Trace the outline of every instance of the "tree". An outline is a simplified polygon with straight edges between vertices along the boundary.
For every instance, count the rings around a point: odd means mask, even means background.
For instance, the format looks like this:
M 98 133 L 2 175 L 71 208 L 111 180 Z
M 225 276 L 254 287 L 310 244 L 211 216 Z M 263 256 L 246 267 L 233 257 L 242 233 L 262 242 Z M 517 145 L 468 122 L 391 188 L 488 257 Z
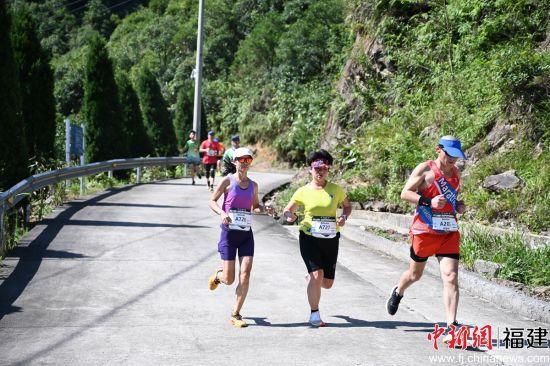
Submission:
M 130 157 L 144 157 L 152 153 L 152 148 L 143 121 L 139 105 L 139 101 L 135 91 L 127 75 L 123 71 L 116 74 L 116 80 L 119 93 L 119 98 L 121 109 L 121 116 L 125 133 L 128 143 L 128 152 Z
M 241 43 L 232 65 L 232 73 L 241 78 L 246 78 L 254 80 L 268 74 L 274 65 L 275 57 L 275 53 L 280 37 L 284 30 L 284 24 L 277 13 L 271 12 L 265 16 L 262 20 L 257 23 L 249 35 Z
M 194 106 L 193 101 L 194 95 L 194 91 L 191 85 L 187 84 L 181 87 L 177 97 L 175 116 L 173 124 L 176 135 L 178 147 L 181 150 L 184 146 L 187 140 L 189 132 L 192 130 L 193 124 L 193 110 Z M 204 138 L 204 135 L 200 136 Z
M 92 0 L 88 2 L 88 6 L 83 18 L 83 25 L 88 27 L 100 33 L 104 37 L 108 38 L 111 34 L 115 27 L 115 23 L 113 19 L 113 15 L 105 4 L 100 0 Z
M 290 25 L 287 30 L 281 37 L 277 48 L 275 61 L 279 66 L 282 76 L 286 78 L 296 79 L 305 82 L 318 75 L 331 66 L 330 62 L 333 56 L 341 51 L 343 44 L 344 9 L 341 0 L 328 0 L 315 2 L 308 6 L 309 1 L 297 1 L 292 3 L 300 4 L 306 9 L 301 13 L 296 22 Z M 292 12 L 288 13 L 286 12 L 290 20 Z
M 137 92 L 140 103 L 143 119 L 151 142 L 154 150 L 157 156 L 173 156 L 177 154 L 177 145 L 173 125 L 170 120 L 166 102 L 161 93 L 160 87 L 155 77 L 148 68 L 144 67 L 139 70 L 137 78 Z
M 12 44 L 10 38 L 10 25 L 11 21 L 7 10 L 5 1 L 0 1 L 0 114 L 0 191 L 7 189 L 28 176 L 28 162 L 23 120 L 21 112 L 21 107 L 19 83 L 17 77 L 17 70 L 14 61 Z
M 77 31 L 78 27 L 78 22 L 77 18 L 68 8 L 65 4 L 64 0 L 45 0 L 47 1 L 33 3 L 35 15 L 38 17 L 39 25 L 38 35 L 43 47 L 54 56 L 62 55 L 71 49 L 70 43 Z
M 127 142 L 121 117 L 121 108 L 119 103 L 117 86 L 114 77 L 112 65 L 107 53 L 104 40 L 98 34 L 91 38 L 85 72 L 84 91 L 84 98 L 82 112 L 86 125 L 86 157 L 89 162 L 95 162 L 118 158 L 125 158 L 127 154 Z
M 29 156 L 39 158 L 50 158 L 54 157 L 55 121 L 54 76 L 49 64 L 50 60 L 48 56 L 41 46 L 37 34 L 37 22 L 26 6 L 22 5 L 16 8 L 13 14 L 13 22 L 11 32 L 11 37 L 14 53 L 14 57 L 19 79 L 21 93 L 22 111 L 28 151 Z

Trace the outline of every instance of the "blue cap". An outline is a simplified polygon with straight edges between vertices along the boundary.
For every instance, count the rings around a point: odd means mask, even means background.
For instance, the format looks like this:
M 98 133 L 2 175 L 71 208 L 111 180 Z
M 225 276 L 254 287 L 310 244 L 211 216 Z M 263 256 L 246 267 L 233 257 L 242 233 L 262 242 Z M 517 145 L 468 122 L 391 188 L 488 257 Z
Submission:
M 467 159 L 467 158 L 462 149 L 460 140 L 452 136 L 445 136 L 440 139 L 439 144 L 442 149 L 449 155 L 452 157 L 458 158 Z
M 210 135 L 214 135 L 216 133 L 214 132 L 216 131 L 212 130 L 208 132 L 209 137 Z
M 239 135 L 234 135 L 231 137 L 231 141 L 240 141 L 240 139 Z

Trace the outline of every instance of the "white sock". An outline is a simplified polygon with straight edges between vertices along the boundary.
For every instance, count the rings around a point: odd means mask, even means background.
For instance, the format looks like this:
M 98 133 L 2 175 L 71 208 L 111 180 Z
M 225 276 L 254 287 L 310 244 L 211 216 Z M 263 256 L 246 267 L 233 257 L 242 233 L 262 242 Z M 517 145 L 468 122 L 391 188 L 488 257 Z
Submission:
M 314 312 L 312 312 L 310 316 L 310 321 L 321 321 L 320 312 L 318 311 Z

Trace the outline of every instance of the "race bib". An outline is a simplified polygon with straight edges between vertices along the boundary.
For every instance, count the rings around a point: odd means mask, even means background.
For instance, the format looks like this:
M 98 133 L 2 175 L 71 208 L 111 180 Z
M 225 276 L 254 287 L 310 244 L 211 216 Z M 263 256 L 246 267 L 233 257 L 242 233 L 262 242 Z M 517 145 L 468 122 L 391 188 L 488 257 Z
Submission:
M 432 228 L 435 230 L 445 231 L 447 232 L 454 231 L 458 231 L 458 225 L 456 219 L 453 214 L 445 213 L 432 213 Z
M 217 156 L 217 150 L 215 150 L 209 149 L 207 153 L 208 156 Z
M 252 222 L 252 215 L 250 211 L 251 210 L 234 208 L 229 210 L 228 214 L 231 220 L 231 222 L 228 226 L 230 230 L 250 231 Z
M 334 238 L 337 232 L 336 227 L 336 220 L 334 217 L 326 216 L 317 216 L 312 218 L 312 222 L 311 233 L 314 237 L 323 238 Z

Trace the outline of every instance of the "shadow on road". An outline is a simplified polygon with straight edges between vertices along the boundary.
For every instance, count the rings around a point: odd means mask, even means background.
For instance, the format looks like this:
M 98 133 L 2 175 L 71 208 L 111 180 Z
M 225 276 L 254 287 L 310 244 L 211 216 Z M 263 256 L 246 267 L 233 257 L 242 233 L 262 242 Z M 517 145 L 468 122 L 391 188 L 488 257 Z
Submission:
M 207 226 L 197 225 L 180 225 L 172 224 L 156 223 L 134 222 L 110 221 L 86 220 L 69 220 L 64 223 L 65 226 L 71 225 L 80 226 L 110 226 L 133 227 L 156 227 L 179 228 L 208 228 Z M 46 219 L 41 222 L 44 224 L 49 225 L 57 221 L 57 217 L 56 219 Z
M 21 260 L 38 260 L 46 258 L 51 259 L 75 259 L 88 258 L 88 256 L 82 254 L 65 251 L 50 250 L 48 249 L 42 252 L 37 253 L 33 250 L 29 251 L 29 247 L 16 247 L 12 252 L 9 257 L 14 258 L 18 257 Z
M 368 321 L 347 316 L 341 315 L 334 315 L 333 317 L 342 319 L 346 321 L 346 323 L 333 323 L 327 322 L 327 326 L 334 328 L 342 328 L 365 327 L 388 329 L 397 329 L 397 327 L 424 327 L 422 328 L 431 327 L 426 331 L 433 331 L 433 323 L 421 322 L 386 321 Z M 245 317 L 246 319 L 253 320 L 255 324 L 250 324 L 253 326 L 258 326 L 281 327 L 285 328 L 300 327 L 310 327 L 309 322 L 289 323 L 284 323 L 274 324 L 268 321 L 266 317 Z
M 82 326 L 77 330 L 66 335 L 52 344 L 41 349 L 27 356 L 23 359 L 18 361 L 17 364 L 27 364 L 63 345 L 67 342 L 72 341 L 87 331 L 104 323 L 109 319 L 122 310 L 144 299 L 152 294 L 157 290 L 170 283 L 178 279 L 183 275 L 196 268 L 208 260 L 216 256 L 217 250 L 210 252 L 198 259 L 195 263 L 184 268 L 170 275 L 163 280 L 145 290 L 128 300 Z
M 124 207 L 132 207 L 155 208 L 173 208 L 182 209 L 193 208 L 190 206 L 178 206 L 166 205 L 144 204 L 127 203 L 111 202 L 97 202 L 99 203 L 87 204 L 87 206 L 101 206 Z M 73 205 L 76 203 L 74 202 L 70 202 L 66 204 L 69 205 Z M 80 202 L 76 202 L 77 205 Z
M 156 181 L 158 182 L 142 183 L 145 185 L 166 185 L 185 186 L 192 186 L 192 184 L 190 183 L 181 183 L 165 182 L 160 182 Z M 195 184 L 195 186 L 205 186 L 206 188 L 206 184 Z
M 48 247 L 65 225 L 69 224 L 70 218 L 89 203 L 96 203 L 108 197 L 134 188 L 131 186 L 110 190 L 89 200 L 74 204 L 63 211 L 53 220 L 49 219 L 49 225 L 31 242 L 25 247 L 22 246 L 18 254 L 23 256 L 8 277 L 0 284 L 0 320 L 7 314 L 17 311 L 13 304 L 22 293 L 37 272 L 41 264 L 42 260 L 48 253 Z M 13 257 L 9 253 L 6 258 Z M 33 260 L 23 260 L 29 258 Z M 25 252 L 21 253 L 22 249 Z

